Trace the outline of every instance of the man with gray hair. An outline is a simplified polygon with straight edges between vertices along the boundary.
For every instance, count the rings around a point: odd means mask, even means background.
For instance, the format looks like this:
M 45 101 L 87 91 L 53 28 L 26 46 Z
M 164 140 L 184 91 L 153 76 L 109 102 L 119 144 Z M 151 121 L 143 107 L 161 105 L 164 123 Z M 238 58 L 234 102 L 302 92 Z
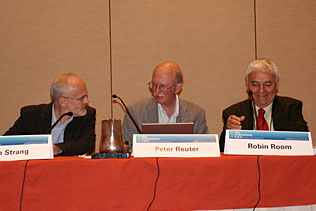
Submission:
M 20 112 L 20 116 L 13 125 L 4 135 L 21 135 L 44 134 L 48 132 L 52 134 L 52 138 L 54 155 L 58 155 L 67 156 L 84 154 L 93 152 L 95 148 L 95 120 L 96 110 L 93 108 L 88 106 L 88 92 L 84 81 L 73 73 L 65 73 L 58 76 L 51 85 L 50 93 L 52 102 L 48 104 L 32 105 L 23 107 Z M 51 126 L 61 117 L 60 121 L 50 130 Z M 67 113 L 69 115 L 63 115 Z
M 253 112 L 253 108 L 251 98 L 248 99 L 233 105 L 224 110 L 222 116 L 224 124 L 220 139 L 220 150 L 224 152 L 226 129 L 245 130 L 252 130 L 289 131 L 308 131 L 307 122 L 304 120 L 302 112 L 302 102 L 293 98 L 277 96 L 279 85 L 279 78 L 278 69 L 274 62 L 269 59 L 259 59 L 250 63 L 246 72 L 246 92 L 253 96 L 257 117 L 257 122 L 255 113 Z M 256 124 L 258 121 L 258 127 Z
M 188 122 L 194 122 L 194 133 L 201 134 L 209 133 L 206 121 L 205 110 L 199 106 L 183 99 L 178 96 L 182 90 L 183 82 L 183 75 L 179 65 L 173 62 L 169 61 L 162 63 L 155 68 L 152 75 L 152 79 L 148 84 L 152 97 L 141 100 L 129 108 L 130 113 L 135 120 L 137 125 L 141 128 L 142 123 L 165 123 Z M 125 115 L 122 129 L 123 139 L 131 144 L 133 135 L 139 133 L 137 129 L 128 115 Z

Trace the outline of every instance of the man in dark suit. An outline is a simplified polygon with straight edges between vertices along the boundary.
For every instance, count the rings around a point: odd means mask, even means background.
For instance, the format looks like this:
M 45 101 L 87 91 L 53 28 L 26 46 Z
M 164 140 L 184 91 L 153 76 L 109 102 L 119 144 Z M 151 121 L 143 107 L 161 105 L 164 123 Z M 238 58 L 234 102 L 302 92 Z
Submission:
M 284 131 L 308 131 L 307 122 L 304 120 L 302 112 L 302 102 L 293 98 L 277 96 L 279 85 L 279 80 L 278 69 L 274 62 L 268 59 L 260 59 L 254 61 L 249 64 L 246 74 L 246 81 L 247 93 L 252 92 L 257 114 L 262 110 L 266 127 L 267 130 Z M 230 106 L 224 110 L 222 116 L 224 124 L 220 139 L 220 150 L 224 152 L 226 129 L 247 130 L 264 129 L 256 126 L 255 114 L 253 111 L 253 106 L 251 98 Z
M 182 89 L 183 83 L 183 75 L 179 66 L 175 62 L 168 61 L 157 66 L 154 70 L 152 76 L 152 80 L 148 83 L 152 96 L 153 97 L 144 99 L 129 107 L 129 111 L 135 120 L 137 125 L 141 128 L 142 123 L 164 123 L 187 122 L 194 122 L 194 133 L 201 134 L 209 133 L 206 121 L 205 110 L 201 107 L 193 103 L 180 98 L 179 95 Z M 133 134 L 139 133 L 128 115 L 125 115 L 122 129 L 123 139 L 130 142 L 131 146 Z
M 54 155 L 66 155 L 64 156 L 78 155 L 86 153 L 93 153 L 95 146 L 95 120 L 96 110 L 93 108 L 88 106 L 88 92 L 84 81 L 72 73 L 64 73 L 57 77 L 55 81 L 52 83 L 50 93 L 52 102 L 48 104 L 33 105 L 24 107 L 21 109 L 20 116 L 13 125 L 4 135 L 20 135 L 43 134 L 54 124 L 59 117 L 68 112 L 72 112 L 74 116 L 65 115 L 51 131 L 53 144 Z

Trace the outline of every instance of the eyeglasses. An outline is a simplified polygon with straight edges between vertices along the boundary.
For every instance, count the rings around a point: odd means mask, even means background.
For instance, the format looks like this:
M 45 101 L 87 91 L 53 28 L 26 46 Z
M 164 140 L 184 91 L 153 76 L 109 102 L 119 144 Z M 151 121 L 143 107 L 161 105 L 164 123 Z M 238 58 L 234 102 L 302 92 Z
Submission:
M 157 88 L 162 91 L 166 91 L 171 88 L 175 86 L 177 83 L 173 84 L 173 85 L 168 87 L 165 85 L 161 84 L 157 84 L 153 82 L 150 82 L 148 83 L 149 89 L 157 89 Z
M 82 101 L 86 99 L 88 99 L 88 95 L 83 95 L 83 96 L 78 98 L 74 98 L 66 96 L 63 96 L 63 98 L 73 99 L 78 101 Z

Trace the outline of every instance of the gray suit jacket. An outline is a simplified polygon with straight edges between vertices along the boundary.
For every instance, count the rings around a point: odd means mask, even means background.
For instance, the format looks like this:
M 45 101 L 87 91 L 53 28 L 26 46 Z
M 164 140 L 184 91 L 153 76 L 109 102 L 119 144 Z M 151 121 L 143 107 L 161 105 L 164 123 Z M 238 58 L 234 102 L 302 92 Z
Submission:
M 194 134 L 208 134 L 208 128 L 206 120 L 205 110 L 199 106 L 188 101 L 179 98 L 179 114 L 176 121 L 180 123 L 181 122 L 194 122 Z M 154 98 L 146 98 L 129 107 L 128 108 L 132 116 L 135 120 L 140 129 L 142 124 L 143 123 L 158 123 L 159 119 L 158 114 L 158 105 Z M 133 134 L 139 134 L 135 126 L 129 116 L 125 113 L 122 130 L 123 135 L 123 139 L 132 143 Z

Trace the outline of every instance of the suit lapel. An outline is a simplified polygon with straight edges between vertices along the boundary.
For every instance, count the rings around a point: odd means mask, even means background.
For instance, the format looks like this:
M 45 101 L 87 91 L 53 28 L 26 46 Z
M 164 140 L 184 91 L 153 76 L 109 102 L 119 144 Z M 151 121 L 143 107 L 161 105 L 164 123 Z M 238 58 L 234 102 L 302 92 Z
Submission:
M 147 118 L 146 123 L 153 122 L 159 122 L 158 111 L 158 105 L 154 98 L 151 98 L 146 108 Z
M 278 100 L 279 98 L 280 97 L 276 96 L 273 102 L 272 111 L 272 118 L 274 130 L 279 131 L 277 130 L 281 130 L 283 129 L 279 126 L 285 125 L 282 123 L 284 122 L 283 117 L 285 116 L 281 113 L 285 112 L 280 108 Z
M 179 97 L 179 112 L 176 122 L 189 122 L 190 120 L 190 115 L 188 111 L 186 110 L 188 110 L 186 105 Z
M 67 140 L 72 140 L 75 135 L 78 132 L 76 131 L 81 131 L 82 124 L 81 126 L 80 122 L 84 122 L 84 118 L 85 120 L 86 116 L 76 116 L 78 117 L 73 117 L 73 119 L 66 127 L 64 133 L 64 142 L 69 141 Z
M 241 107 L 243 107 L 242 109 L 243 111 L 241 115 L 243 115 L 245 116 L 245 120 L 242 123 L 242 128 L 245 130 L 253 130 L 254 125 L 253 118 L 253 109 L 252 102 L 249 98 L 248 100 L 246 100 L 244 105 Z
M 51 125 L 52 117 L 52 103 L 49 104 L 45 105 L 44 106 L 44 107 L 42 111 L 41 111 L 39 124 L 38 126 L 39 130 L 41 133 L 45 133 Z

